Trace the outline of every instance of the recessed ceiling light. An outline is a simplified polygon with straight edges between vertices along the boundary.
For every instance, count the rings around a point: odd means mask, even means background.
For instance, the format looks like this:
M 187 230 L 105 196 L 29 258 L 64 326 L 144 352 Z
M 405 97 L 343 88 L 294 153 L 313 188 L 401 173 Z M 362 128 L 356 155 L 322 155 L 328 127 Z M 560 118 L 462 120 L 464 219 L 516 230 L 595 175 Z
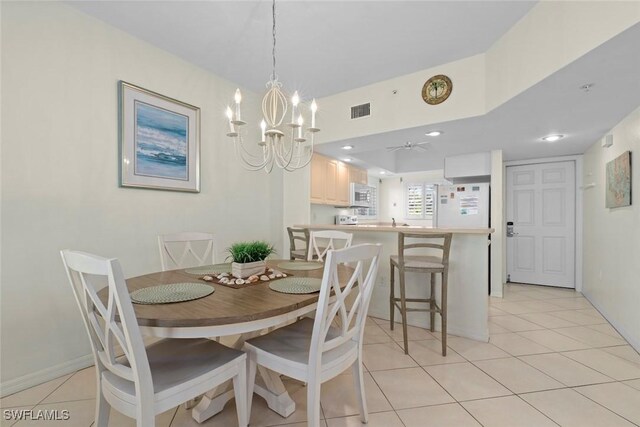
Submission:
M 353 160 L 350 158 L 343 158 L 343 161 L 347 162 L 351 162 Z
M 441 135 L 444 132 L 435 130 L 424 134 L 427 136 L 429 136 L 433 137 Z
M 352 145 L 346 145 L 341 148 L 345 150 L 350 150 L 354 148 Z
M 384 171 L 380 171 L 381 176 L 382 175 L 386 174 L 386 172 Z
M 554 142 L 559 140 L 563 138 L 564 136 L 565 135 L 558 134 L 554 134 L 542 138 L 543 141 L 548 142 Z

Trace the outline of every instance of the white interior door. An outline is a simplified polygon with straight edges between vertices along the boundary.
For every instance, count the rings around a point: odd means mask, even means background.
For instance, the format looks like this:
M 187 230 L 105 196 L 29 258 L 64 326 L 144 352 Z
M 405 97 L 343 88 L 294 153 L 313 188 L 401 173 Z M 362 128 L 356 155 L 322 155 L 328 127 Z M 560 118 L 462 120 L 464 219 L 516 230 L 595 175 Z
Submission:
M 514 166 L 507 167 L 507 222 L 513 222 L 513 233 L 507 232 L 507 272 L 511 282 L 527 283 L 571 288 L 575 288 L 575 163 L 571 161 Z

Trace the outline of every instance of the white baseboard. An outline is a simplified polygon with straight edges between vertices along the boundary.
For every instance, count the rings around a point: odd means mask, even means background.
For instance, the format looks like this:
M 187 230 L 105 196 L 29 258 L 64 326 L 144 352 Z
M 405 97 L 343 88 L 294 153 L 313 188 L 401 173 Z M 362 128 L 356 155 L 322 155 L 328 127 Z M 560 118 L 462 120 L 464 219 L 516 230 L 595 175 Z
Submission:
M 640 341 L 633 337 L 630 333 L 615 322 L 608 314 L 601 305 L 594 301 L 589 295 L 583 291 L 583 295 L 600 313 L 616 330 L 636 351 L 640 353 Z
M 88 354 L 55 366 L 50 367 L 13 379 L 0 383 L 0 398 L 49 381 L 58 378 L 62 376 L 90 366 L 94 365 L 94 359 L 92 354 Z

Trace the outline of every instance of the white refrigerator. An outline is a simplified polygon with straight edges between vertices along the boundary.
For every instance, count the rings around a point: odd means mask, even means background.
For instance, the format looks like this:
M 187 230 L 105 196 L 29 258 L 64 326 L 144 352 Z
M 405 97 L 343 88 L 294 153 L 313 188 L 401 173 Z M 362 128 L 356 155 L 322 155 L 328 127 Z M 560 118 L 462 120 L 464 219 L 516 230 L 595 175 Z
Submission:
M 490 190 L 489 183 L 478 183 L 474 184 L 438 185 L 436 205 L 436 220 L 435 225 L 439 228 L 488 228 L 490 223 Z

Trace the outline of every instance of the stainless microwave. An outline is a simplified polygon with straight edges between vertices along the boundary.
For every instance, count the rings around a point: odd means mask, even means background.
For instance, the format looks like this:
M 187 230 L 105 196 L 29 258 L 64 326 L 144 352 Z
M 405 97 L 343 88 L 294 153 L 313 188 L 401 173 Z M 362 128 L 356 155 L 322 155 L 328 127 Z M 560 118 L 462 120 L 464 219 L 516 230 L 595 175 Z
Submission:
M 362 207 L 369 208 L 374 207 L 374 196 L 376 189 L 373 187 L 361 184 L 355 183 L 350 183 L 350 207 Z

